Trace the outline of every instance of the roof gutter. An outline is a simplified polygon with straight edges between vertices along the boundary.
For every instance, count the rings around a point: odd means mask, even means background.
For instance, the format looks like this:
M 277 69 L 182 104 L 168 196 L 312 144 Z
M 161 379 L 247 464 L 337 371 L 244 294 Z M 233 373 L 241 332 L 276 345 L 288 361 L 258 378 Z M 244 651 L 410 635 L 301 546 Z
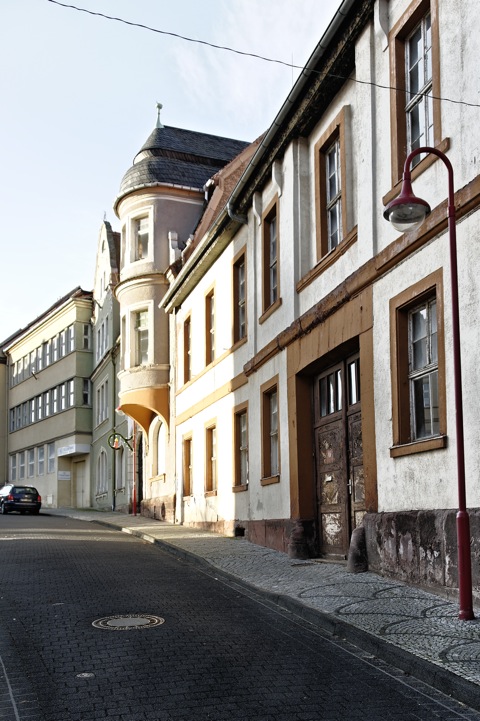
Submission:
M 355 2 L 355 0 L 343 0 L 322 37 L 301 73 L 294 86 L 266 134 L 261 141 L 258 149 L 250 161 L 234 189 L 227 204 L 226 209 L 231 219 L 242 224 L 247 224 L 247 215 L 235 213 L 235 205 L 240 195 L 276 134 L 278 130 L 282 125 L 291 109 L 303 92 L 304 86 L 320 60 L 325 53 L 332 39 Z

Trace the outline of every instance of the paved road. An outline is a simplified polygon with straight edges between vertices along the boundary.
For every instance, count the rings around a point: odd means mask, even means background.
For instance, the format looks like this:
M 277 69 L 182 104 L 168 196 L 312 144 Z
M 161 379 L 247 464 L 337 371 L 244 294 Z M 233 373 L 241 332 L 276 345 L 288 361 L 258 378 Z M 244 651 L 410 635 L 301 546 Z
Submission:
M 276 721 L 385 721 L 480 720 L 480 714 L 461 705 L 352 646 L 330 638 L 321 630 L 274 606 L 263 597 L 182 561 L 144 541 L 98 525 L 44 514 L 34 517 L 14 515 L 0 516 L 0 721 Z M 103 629 L 91 625 L 102 618 Z

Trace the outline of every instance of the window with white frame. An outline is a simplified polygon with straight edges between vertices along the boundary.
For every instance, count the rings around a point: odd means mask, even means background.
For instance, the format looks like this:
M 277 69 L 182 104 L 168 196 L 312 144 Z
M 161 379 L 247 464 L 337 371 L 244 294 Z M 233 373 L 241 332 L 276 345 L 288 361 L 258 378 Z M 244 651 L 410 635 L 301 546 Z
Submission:
M 135 313 L 135 365 L 138 366 L 148 364 L 149 340 L 148 319 L 148 311 L 143 310 Z
M 19 454 L 19 480 L 24 480 L 25 478 L 25 451 L 21 451 Z
M 96 490 L 96 495 L 102 495 L 106 493 L 108 488 L 107 483 L 107 456 L 103 448 L 97 460 L 97 467 Z
M 86 350 L 90 350 L 91 346 L 91 326 L 88 324 L 84 324 L 83 327 L 83 349 Z
M 89 379 L 83 379 L 82 401 L 83 405 L 91 405 L 91 383 Z
M 134 245 L 134 260 L 143 260 L 148 257 L 149 235 L 149 221 L 148 217 L 142 217 L 134 220 L 133 223 Z
M 55 443 L 47 443 L 47 473 L 51 473 L 55 472 Z
M 30 448 L 32 449 L 28 449 L 27 453 L 28 463 L 27 470 L 28 478 L 32 478 L 35 474 L 35 448 Z
M 17 480 L 17 455 L 13 453 L 10 457 L 10 480 L 13 482 Z
M 407 89 L 406 100 L 407 134 L 408 152 L 425 145 L 432 145 L 433 139 L 433 111 L 432 88 L 432 45 L 431 16 L 428 12 L 407 39 L 406 44 L 406 73 Z M 420 155 L 414 158 L 413 164 L 420 161 Z
M 97 425 L 100 425 L 103 421 L 107 419 L 109 415 L 108 410 L 108 378 L 97 388 L 96 397 L 96 417 Z
M 45 471 L 45 449 L 43 445 L 37 447 L 37 472 L 39 476 L 44 475 Z
M 67 382 L 68 392 L 68 405 L 71 409 L 75 407 L 75 383 L 74 379 L 72 379 Z

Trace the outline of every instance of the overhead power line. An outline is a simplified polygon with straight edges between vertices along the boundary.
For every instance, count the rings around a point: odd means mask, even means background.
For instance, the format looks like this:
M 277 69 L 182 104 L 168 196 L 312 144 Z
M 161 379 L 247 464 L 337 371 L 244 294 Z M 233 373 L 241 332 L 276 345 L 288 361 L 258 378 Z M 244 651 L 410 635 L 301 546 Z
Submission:
M 177 38 L 192 43 L 199 44 L 216 49 L 225 51 L 275 64 L 278 64 L 293 69 L 303 70 L 305 67 L 296 65 L 291 62 L 266 57 L 261 55 L 232 48 L 232 47 L 219 45 L 206 41 L 189 37 L 176 33 L 159 29 L 143 24 L 108 15 L 100 12 L 93 11 L 70 4 L 64 3 L 57 0 L 47 0 L 56 5 L 113 21 L 116 21 L 129 26 L 141 28 L 148 31 Z M 358 84 L 368 85 L 376 88 L 406 93 L 406 89 L 400 89 L 392 86 L 379 84 L 371 81 L 365 81 L 354 78 L 329 73 L 330 77 L 337 78 L 343 80 L 349 80 Z M 480 104 L 466 101 L 434 96 L 427 94 L 423 94 L 434 100 L 472 107 L 479 108 Z M 311 70 L 312 74 L 318 71 Z

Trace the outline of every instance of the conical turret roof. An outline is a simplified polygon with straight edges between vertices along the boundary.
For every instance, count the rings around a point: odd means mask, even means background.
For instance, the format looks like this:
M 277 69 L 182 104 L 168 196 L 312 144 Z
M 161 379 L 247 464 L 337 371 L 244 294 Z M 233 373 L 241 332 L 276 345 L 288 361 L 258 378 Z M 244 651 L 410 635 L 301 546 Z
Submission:
M 140 189 L 165 184 L 186 187 L 201 190 L 207 181 L 211 177 L 241 152 L 249 143 L 228 138 L 187 130 L 157 124 L 134 159 L 133 164 L 125 174 L 121 183 L 119 193 L 114 204 L 115 210 L 120 200 L 130 193 Z

